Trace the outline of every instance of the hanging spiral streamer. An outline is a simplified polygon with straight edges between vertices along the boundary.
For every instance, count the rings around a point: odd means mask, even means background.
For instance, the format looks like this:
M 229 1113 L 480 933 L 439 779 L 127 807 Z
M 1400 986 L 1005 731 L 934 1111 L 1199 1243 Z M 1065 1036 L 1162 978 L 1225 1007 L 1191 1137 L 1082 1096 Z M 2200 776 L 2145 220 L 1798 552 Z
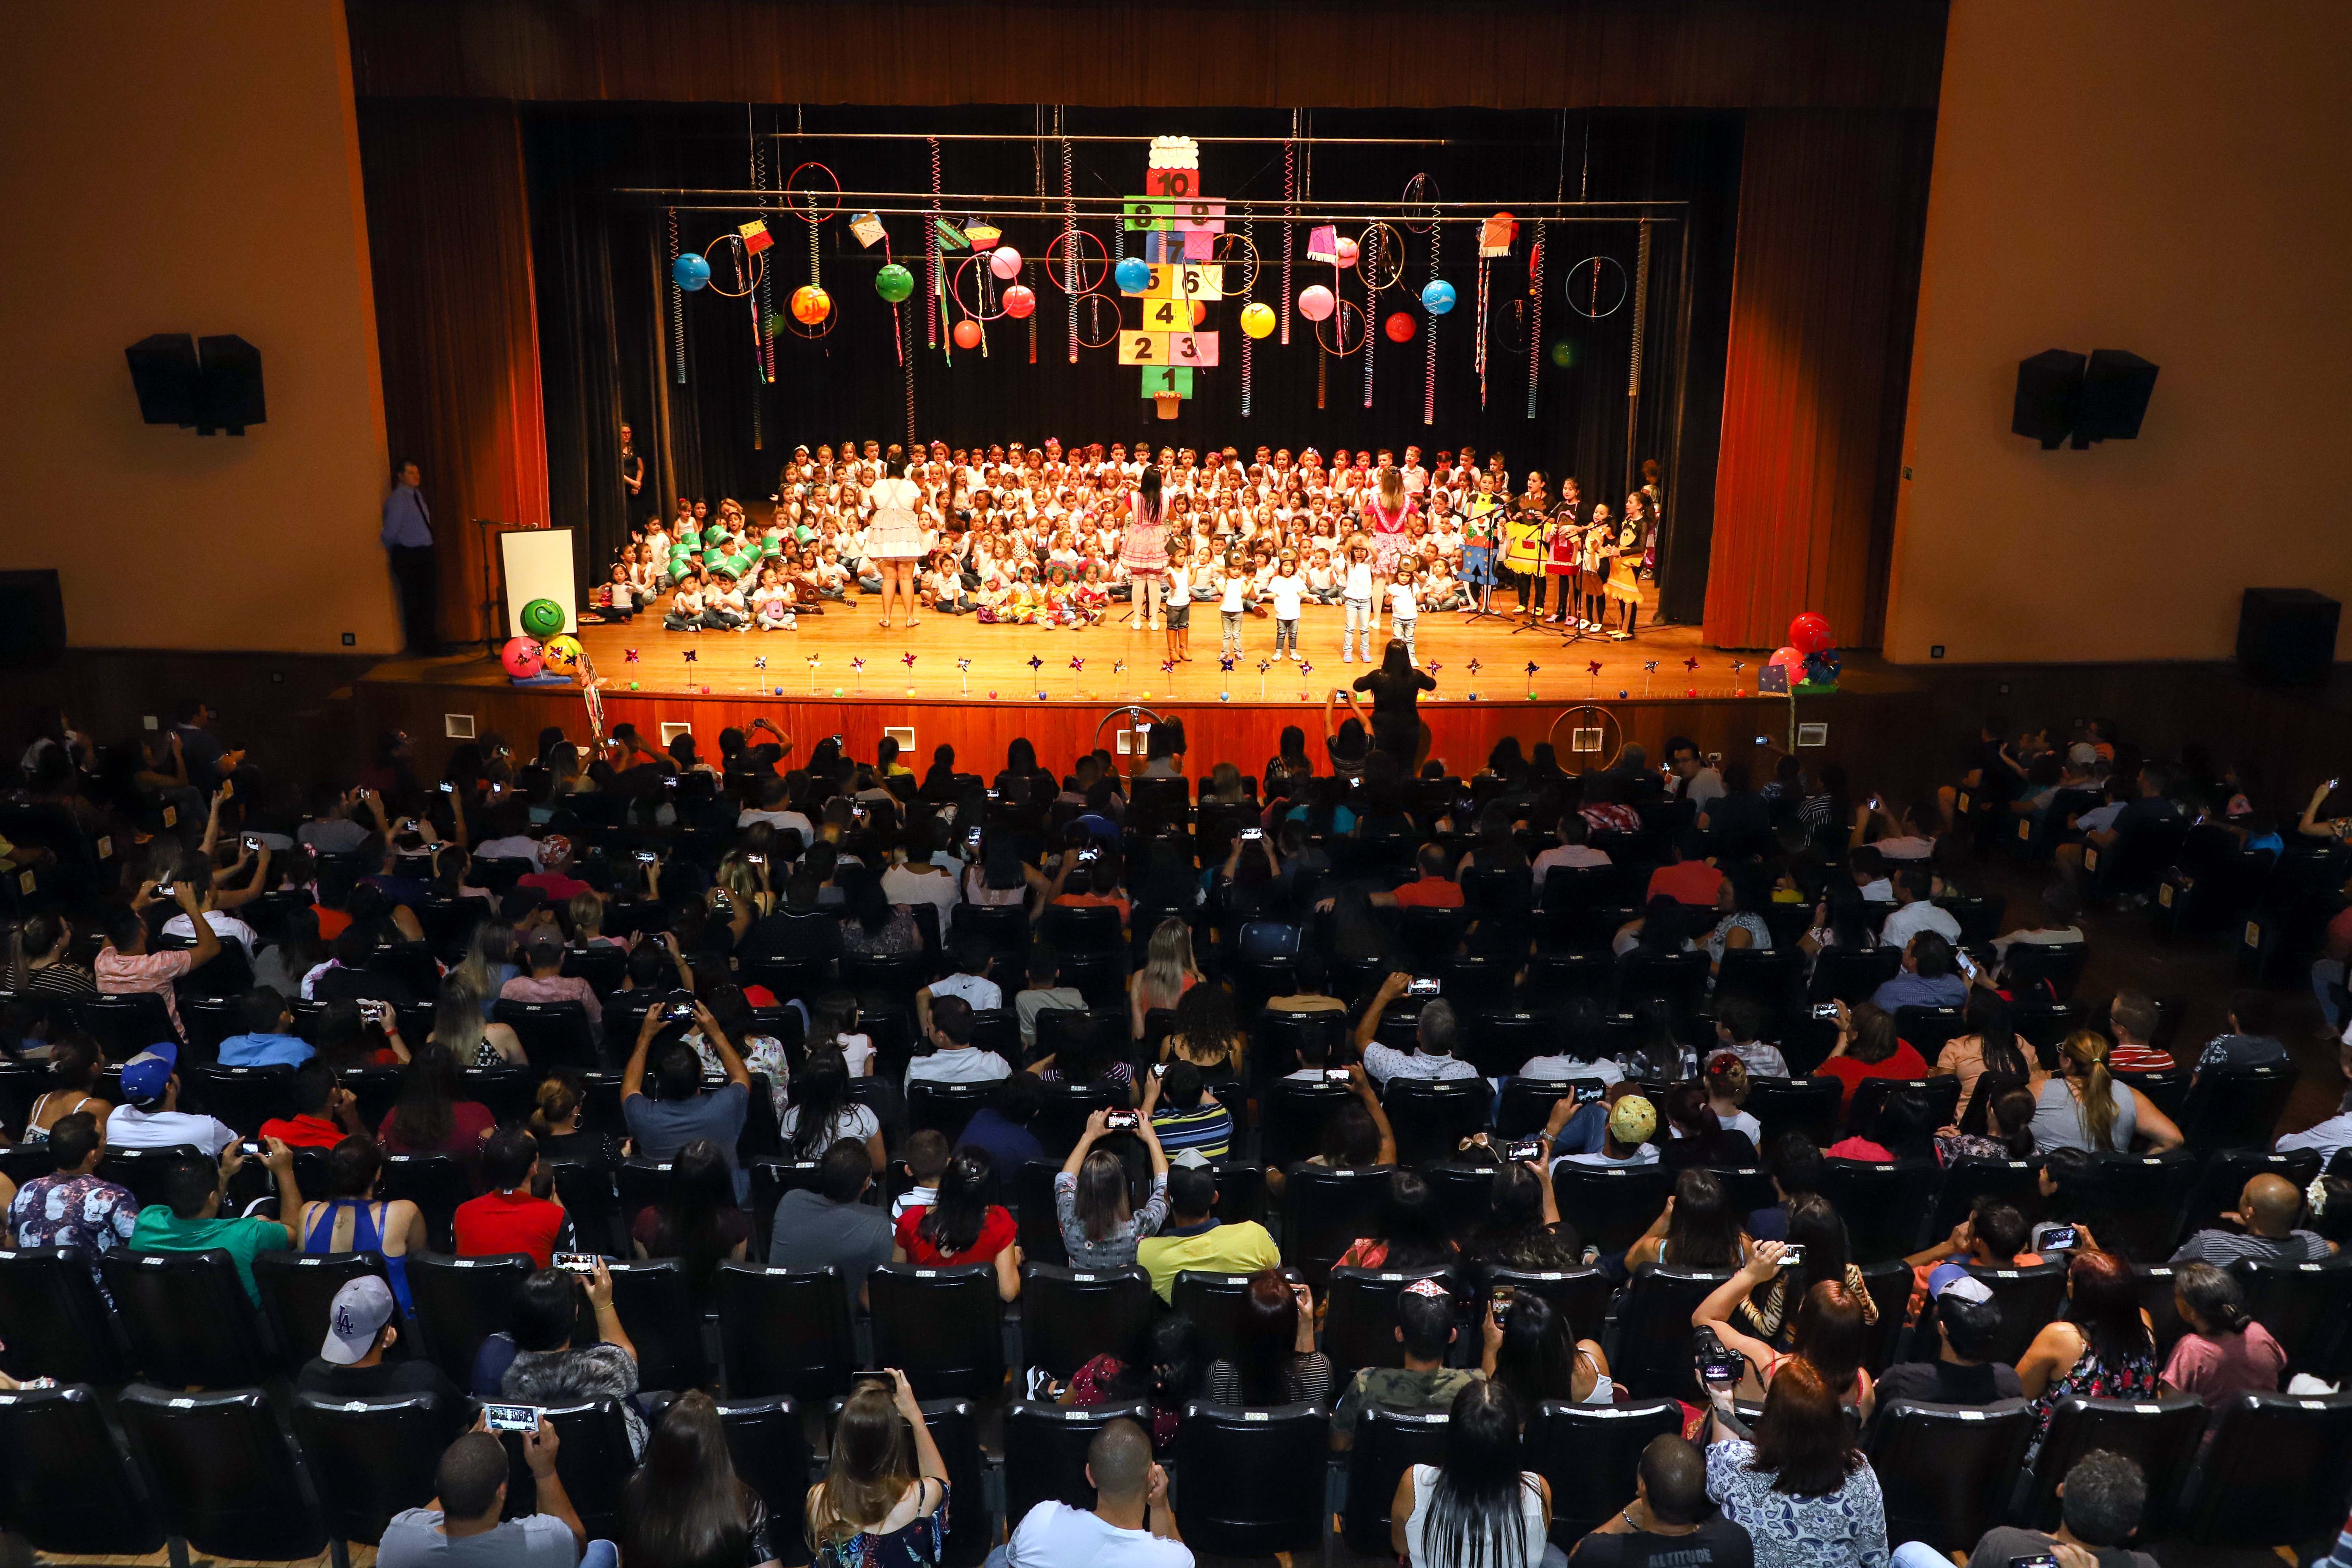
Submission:
M 940 319 L 938 300 L 940 284 L 940 250 L 937 225 L 941 216 L 940 195 L 943 189 L 940 151 L 937 138 L 927 138 L 930 167 L 932 199 L 930 210 L 931 225 L 925 236 L 926 347 L 932 348 L 940 345 Z
M 1290 342 L 1293 277 L 1294 220 L 1297 215 L 1298 192 L 1296 135 L 1298 111 L 1293 110 L 1293 140 L 1285 142 L 1285 219 L 1283 230 L 1281 289 L 1278 303 L 1280 342 L 1286 347 Z
M 1438 316 L 1429 315 L 1424 328 L 1425 344 L 1425 365 L 1423 426 L 1433 426 L 1437 372 L 1437 338 Z M 1425 284 L 1437 279 L 1442 225 L 1432 224 L 1430 230 L 1430 253 Z
M 1638 395 L 1643 364 L 1652 234 L 1650 222 L 1645 219 L 1640 224 L 1634 285 L 1634 310 L 1632 323 L 1628 390 L 1629 396 Z
M 1076 255 L 1076 231 L 1071 143 L 1065 133 L 1061 138 L 1062 192 L 1065 209 L 1063 284 L 1068 305 L 1068 362 L 1076 364 L 1079 357 L 1078 310 L 1076 285 L 1077 263 Z M 1056 131 L 1063 129 L 1062 110 L 1056 107 Z
M 1477 320 L 1474 341 L 1474 361 L 1479 382 L 1479 399 L 1482 411 L 1487 405 L 1488 324 L 1487 320 L 1490 300 L 1491 260 L 1481 257 L 1479 260 L 1476 291 Z
M 669 289 L 671 308 L 673 380 L 676 384 L 684 385 L 687 381 L 685 331 L 683 313 L 684 291 L 676 281 L 679 247 L 677 217 L 675 207 L 667 208 L 667 275 L 671 280 Z
M 1378 258 L 1381 237 L 1376 228 L 1367 228 L 1360 242 L 1357 267 L 1366 289 L 1365 314 L 1363 408 L 1373 407 L 1374 362 L 1377 338 L 1379 280 Z
M 1537 418 L 1540 364 L 1544 351 L 1542 323 L 1544 279 L 1549 222 L 1538 220 L 1529 258 L 1528 342 L 1528 367 L 1526 417 L 1531 420 Z
M 1241 382 L 1240 416 L 1244 419 L 1251 417 L 1252 408 L 1254 341 L 1245 331 L 1241 337 Z M 1254 241 L 1254 219 L 1245 215 L 1243 224 L 1244 237 L 1254 257 L 1256 253 Z M 1252 265 L 1249 281 L 1244 290 L 1244 308 L 1254 300 L 1255 284 L 1258 268 Z
M 760 355 L 761 372 L 766 384 L 772 384 L 775 379 L 775 357 L 774 336 L 766 327 L 774 318 L 772 274 L 762 268 L 756 288 L 752 312 L 757 352 Z M 768 166 L 765 141 L 758 135 L 751 109 L 747 105 L 747 130 L 750 133 L 752 184 L 754 190 L 765 193 Z
M 743 292 L 751 316 L 754 352 L 755 382 L 764 371 L 764 351 L 766 347 L 762 322 L 759 315 L 757 295 L 759 284 L 766 278 L 767 270 L 763 266 L 753 274 L 740 235 L 728 236 L 730 258 L 738 274 L 745 282 Z M 763 450 L 763 435 L 761 417 L 761 400 L 756 391 L 751 401 L 751 425 L 753 450 Z

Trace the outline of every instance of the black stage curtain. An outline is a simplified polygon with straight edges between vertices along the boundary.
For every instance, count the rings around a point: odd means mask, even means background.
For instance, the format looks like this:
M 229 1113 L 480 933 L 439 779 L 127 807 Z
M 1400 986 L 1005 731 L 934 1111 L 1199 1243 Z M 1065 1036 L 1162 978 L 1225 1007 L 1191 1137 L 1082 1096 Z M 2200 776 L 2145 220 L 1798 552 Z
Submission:
M 665 211 L 656 202 L 611 194 L 630 185 L 741 188 L 749 183 L 745 109 L 526 109 L 553 504 L 559 521 L 584 521 L 599 567 L 625 539 L 627 522 L 686 496 L 735 496 L 759 516 L 794 444 L 906 438 L 908 386 L 892 342 L 891 314 L 871 288 L 882 249 L 861 249 L 839 216 L 819 229 L 824 278 L 838 322 L 825 338 L 777 337 L 775 383 L 761 379 L 748 303 L 705 290 L 686 299 L 685 383 L 674 379 Z M 1633 304 L 1590 321 L 1570 309 L 1563 284 L 1573 264 L 1603 256 L 1603 305 L 1637 265 L 1638 229 L 1626 224 L 1570 223 L 1550 226 L 1536 419 L 1526 416 L 1529 349 L 1522 317 L 1532 224 L 1492 270 L 1485 406 L 1474 362 L 1477 262 L 1467 226 L 1444 231 L 1440 269 L 1460 303 L 1439 321 L 1435 422 L 1423 423 L 1428 319 L 1416 301 L 1429 267 L 1429 237 L 1410 235 L 1406 287 L 1383 292 L 1377 315 L 1405 311 L 1417 335 L 1399 345 L 1374 329 L 1374 404 L 1365 409 L 1362 355 L 1323 358 L 1305 320 L 1254 346 L 1252 416 L 1241 416 L 1239 300 L 1210 306 L 1223 355 L 1172 423 L 1157 420 L 1133 368 L 1105 347 L 1067 363 L 1068 316 L 1059 291 L 1038 281 L 1034 364 L 1026 322 L 989 322 L 987 353 L 926 350 L 921 294 L 899 308 L 919 437 L 960 446 L 1017 439 L 1286 447 L 1503 449 L 1515 477 L 1536 466 L 1616 505 L 1628 487 L 1627 385 Z M 1634 466 L 1654 457 L 1667 468 L 1669 608 L 1704 585 L 1717 406 L 1691 406 L 1684 386 L 1719 387 L 1738 177 L 1738 117 L 1708 113 L 1347 115 L 1318 111 L 1317 133 L 1446 136 L 1454 146 L 1318 148 L 1312 186 L 1324 201 L 1397 198 L 1412 172 L 1428 171 L 1447 200 L 1491 202 L 1496 211 L 1551 194 L 1688 203 L 1689 248 L 1681 222 L 1654 224 Z M 824 160 L 852 190 L 925 190 L 930 174 L 920 142 L 772 142 L 772 181 L 805 158 Z M 1034 190 L 1036 147 L 1026 141 L 942 143 L 947 190 Z M 1202 150 L 1205 195 L 1278 197 L 1283 186 L 1280 146 L 1212 143 Z M 1200 110 L 1179 119 L 1088 114 L 1072 131 L 1279 134 L 1288 116 Z M 1141 143 L 1077 143 L 1076 187 L 1100 196 L 1140 188 Z M 771 302 L 778 313 L 811 274 L 806 225 L 772 212 Z M 1029 132 L 1033 111 L 1022 107 L 923 114 L 920 128 Z M 631 507 L 617 480 L 617 426 L 633 425 L 648 482 Z M 698 249 L 750 213 L 679 213 L 681 245 Z M 1260 222 L 1258 300 L 1280 295 L 1280 226 Z M 1008 244 L 1042 258 L 1054 228 L 998 212 Z M 922 279 L 918 219 L 887 218 L 893 253 Z M 906 115 L 827 110 L 825 130 L 906 128 Z M 1305 226 L 1297 232 L 1292 292 L 1332 275 L 1304 261 Z M 761 110 L 760 129 L 789 126 L 791 110 Z M 1046 183 L 1059 190 L 1058 150 L 1047 148 Z M 733 280 L 721 247 L 717 280 Z M 1685 560 L 1693 585 L 1672 581 Z

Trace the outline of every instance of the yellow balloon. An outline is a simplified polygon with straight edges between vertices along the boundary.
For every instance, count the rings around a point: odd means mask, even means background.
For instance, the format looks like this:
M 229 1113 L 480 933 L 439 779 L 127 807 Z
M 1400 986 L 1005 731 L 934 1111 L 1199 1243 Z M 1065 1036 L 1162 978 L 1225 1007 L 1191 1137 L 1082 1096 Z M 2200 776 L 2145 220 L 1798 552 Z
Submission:
M 1263 339 L 1274 331 L 1276 320 L 1275 313 L 1269 306 L 1262 302 L 1251 302 L 1240 311 L 1239 321 L 1244 331 L 1252 339 Z
M 569 674 L 577 670 L 583 650 L 578 639 L 567 633 L 550 639 L 542 647 L 542 660 L 544 668 L 557 673 Z

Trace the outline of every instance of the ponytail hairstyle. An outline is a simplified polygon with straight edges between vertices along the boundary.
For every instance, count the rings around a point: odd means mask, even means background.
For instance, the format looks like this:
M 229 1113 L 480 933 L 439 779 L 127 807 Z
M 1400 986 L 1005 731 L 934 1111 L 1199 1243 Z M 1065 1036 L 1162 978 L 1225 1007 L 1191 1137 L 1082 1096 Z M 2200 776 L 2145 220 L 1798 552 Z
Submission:
M 2180 1304 L 2194 1311 L 2198 1320 L 2214 1333 L 2242 1334 L 2253 1321 L 2246 1309 L 2243 1293 L 2239 1282 L 2226 1271 L 2209 1263 L 2194 1262 L 2180 1266 L 2176 1276 L 2175 1293 Z
M 2116 1115 L 2114 1099 L 2113 1080 L 2107 1063 L 2110 1046 L 2105 1037 L 2093 1031 L 2080 1030 L 2068 1034 L 2060 1050 L 2062 1069 L 2068 1078 L 2078 1079 L 2081 1094 L 2078 1115 L 2095 1150 L 2112 1150 L 2112 1133 Z
M 554 1133 L 554 1129 L 575 1114 L 584 1099 L 584 1085 L 576 1068 L 560 1068 L 551 1071 L 540 1084 L 535 1095 L 535 1104 L 529 1120 L 529 1129 L 535 1137 L 543 1140 Z
M 1403 503 L 1404 497 L 1403 483 L 1401 471 L 1392 466 L 1381 468 L 1379 472 L 1378 486 L 1381 505 L 1393 510 Z
M 1138 482 L 1138 492 L 1144 522 L 1158 522 L 1162 514 L 1162 482 L 1158 466 L 1147 463 Z

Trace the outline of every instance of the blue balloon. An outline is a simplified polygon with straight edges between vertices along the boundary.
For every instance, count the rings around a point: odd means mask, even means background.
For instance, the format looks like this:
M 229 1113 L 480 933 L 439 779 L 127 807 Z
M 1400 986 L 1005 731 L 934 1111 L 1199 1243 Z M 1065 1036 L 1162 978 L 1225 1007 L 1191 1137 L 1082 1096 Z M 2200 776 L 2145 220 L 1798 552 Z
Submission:
M 677 287 L 688 292 L 706 287 L 710 279 L 710 268 L 702 255 L 689 252 L 679 257 L 673 264 L 673 279 Z
M 1425 310 L 1433 316 L 1446 314 L 1454 307 L 1456 300 L 1455 290 L 1451 284 L 1442 279 L 1433 279 L 1425 286 L 1421 294 L 1421 300 Z
M 1115 279 L 1118 289 L 1128 292 L 1139 292 L 1149 286 L 1150 274 L 1149 266 L 1142 259 L 1129 258 L 1119 260 L 1115 268 Z

